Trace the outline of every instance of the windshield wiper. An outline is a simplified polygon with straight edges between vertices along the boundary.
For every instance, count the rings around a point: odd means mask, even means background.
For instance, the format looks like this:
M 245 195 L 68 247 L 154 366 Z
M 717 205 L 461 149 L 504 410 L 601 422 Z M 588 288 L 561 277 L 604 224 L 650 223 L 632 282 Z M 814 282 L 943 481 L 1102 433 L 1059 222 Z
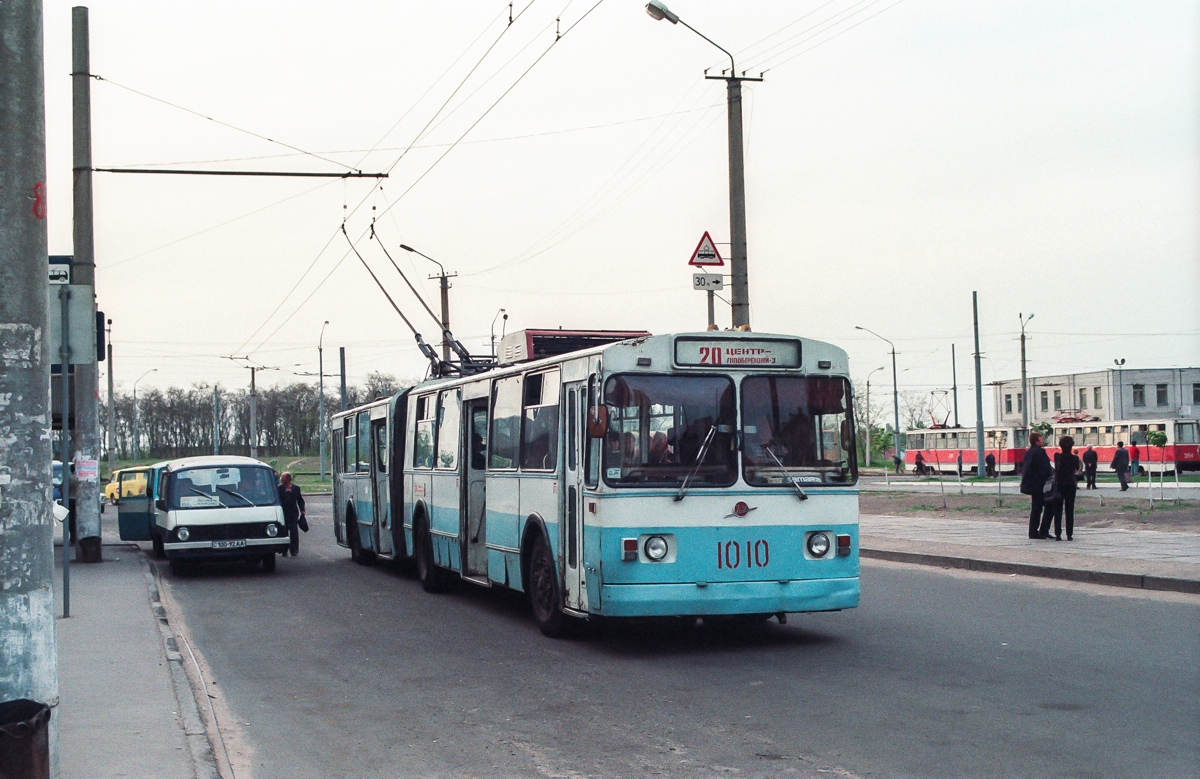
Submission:
M 233 490 L 225 487 L 217 486 L 216 489 L 235 496 L 243 500 L 250 506 L 255 506 L 254 502 L 248 498 Z
M 676 502 L 681 501 L 686 495 L 690 483 L 695 476 L 705 460 L 709 447 L 717 429 L 717 424 L 714 423 L 710 428 L 703 442 L 697 457 L 696 463 L 686 476 L 679 490 L 674 498 Z
M 800 500 L 804 501 L 808 499 L 807 495 L 795 480 L 791 474 L 767 444 L 762 447 L 771 457 L 783 472 L 789 482 L 796 492 Z

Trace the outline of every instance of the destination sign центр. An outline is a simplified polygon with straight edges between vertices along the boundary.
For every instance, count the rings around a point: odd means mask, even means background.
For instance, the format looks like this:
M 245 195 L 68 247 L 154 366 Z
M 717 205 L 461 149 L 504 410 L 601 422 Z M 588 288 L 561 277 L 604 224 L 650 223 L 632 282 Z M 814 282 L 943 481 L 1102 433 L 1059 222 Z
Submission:
M 675 363 L 680 366 L 708 366 L 798 368 L 801 364 L 801 348 L 799 340 L 785 339 L 738 340 L 694 338 L 678 338 L 675 344 Z

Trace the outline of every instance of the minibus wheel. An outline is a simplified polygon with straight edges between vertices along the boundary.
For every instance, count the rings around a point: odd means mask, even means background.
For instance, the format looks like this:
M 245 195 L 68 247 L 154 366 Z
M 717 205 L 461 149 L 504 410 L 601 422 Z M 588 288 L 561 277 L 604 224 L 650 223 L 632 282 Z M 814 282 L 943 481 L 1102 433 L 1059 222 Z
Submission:
M 568 627 L 567 618 L 561 611 L 557 575 L 557 570 L 545 537 L 539 533 L 531 549 L 528 568 L 529 580 L 529 594 L 533 615 L 536 623 L 543 634 L 552 638 L 560 638 L 566 636 Z

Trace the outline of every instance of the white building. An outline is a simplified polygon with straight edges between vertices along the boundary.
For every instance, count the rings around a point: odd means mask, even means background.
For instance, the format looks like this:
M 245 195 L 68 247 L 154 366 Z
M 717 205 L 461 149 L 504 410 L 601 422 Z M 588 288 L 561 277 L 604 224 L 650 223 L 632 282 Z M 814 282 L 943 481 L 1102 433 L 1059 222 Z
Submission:
M 1080 415 L 1102 421 L 1150 419 L 1200 418 L 1200 368 L 1127 369 L 1113 368 L 1100 371 L 1027 378 L 1027 391 L 1022 391 L 1020 378 L 1000 382 L 994 385 L 995 417 L 1001 425 L 1021 425 L 1026 397 L 1031 398 L 1028 420 L 1030 425 L 1041 422 L 1053 422 L 1066 416 Z

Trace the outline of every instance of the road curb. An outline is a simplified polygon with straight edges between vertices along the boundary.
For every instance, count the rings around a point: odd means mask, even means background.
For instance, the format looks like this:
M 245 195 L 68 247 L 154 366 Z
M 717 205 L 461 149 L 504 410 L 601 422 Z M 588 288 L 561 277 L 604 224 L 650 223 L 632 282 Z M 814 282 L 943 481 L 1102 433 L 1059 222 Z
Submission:
M 1043 565 L 987 560 L 958 556 L 879 549 L 860 548 L 860 557 L 947 568 L 951 568 L 991 573 L 1023 575 L 1136 589 L 1176 592 L 1190 594 L 1200 594 L 1200 581 L 1160 576 L 1065 568 Z
M 196 692 L 188 674 L 160 594 L 153 564 L 142 550 L 141 557 L 148 569 L 144 574 L 147 583 L 152 612 L 162 640 L 163 646 L 184 732 L 196 779 L 221 779 L 216 757 L 216 751 L 209 735 L 204 716 L 196 696 Z

